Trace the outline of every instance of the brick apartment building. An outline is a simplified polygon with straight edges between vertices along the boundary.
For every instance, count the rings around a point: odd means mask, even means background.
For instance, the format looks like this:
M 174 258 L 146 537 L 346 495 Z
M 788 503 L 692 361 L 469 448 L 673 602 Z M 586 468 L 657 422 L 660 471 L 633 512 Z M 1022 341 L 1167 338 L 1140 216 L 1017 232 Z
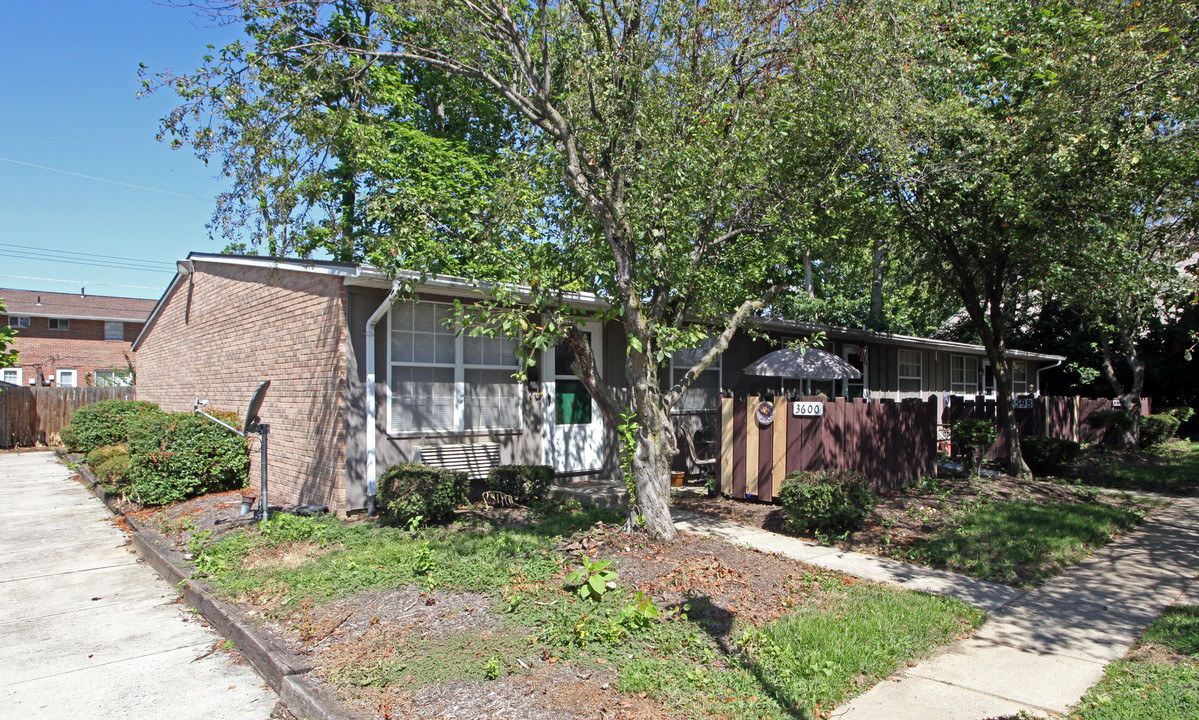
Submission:
M 19 353 L 18 366 L 0 369 L 0 381 L 23 386 L 39 385 L 72 386 L 124 384 L 130 383 L 134 359 L 131 345 L 142 330 L 155 301 L 135 298 L 88 295 L 83 289 L 78 293 L 60 293 L 0 288 L 0 296 L 5 306 L 0 321 L 17 330 L 14 346 Z

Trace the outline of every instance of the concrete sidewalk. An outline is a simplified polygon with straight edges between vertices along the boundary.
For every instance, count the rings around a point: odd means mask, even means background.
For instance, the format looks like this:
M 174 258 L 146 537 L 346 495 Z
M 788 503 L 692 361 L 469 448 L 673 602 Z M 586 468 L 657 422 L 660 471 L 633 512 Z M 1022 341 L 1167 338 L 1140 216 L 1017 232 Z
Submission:
M 0 453 L 0 637 L 0 717 L 43 718 L 220 718 L 258 720 L 269 718 L 277 699 L 248 665 L 230 665 L 230 655 L 215 650 L 224 638 L 201 625 L 198 617 L 181 607 L 177 592 L 127 550 L 127 536 L 114 525 L 111 515 L 50 452 L 18 453 Z
M 895 675 L 833 712 L 833 718 L 905 720 L 979 720 L 1025 711 L 1041 717 L 1065 714 L 1101 676 L 1106 664 L 1121 657 L 1147 625 L 1172 603 L 1199 603 L 1199 498 L 1184 498 L 1137 530 L 1116 540 L 1064 574 L 1028 594 L 1003 586 L 883 559 L 836 550 L 720 520 L 675 511 L 678 529 L 718 536 L 740 544 L 871 579 L 895 582 L 906 587 L 954 596 L 993 611 L 975 637 L 948 646 L 927 660 Z

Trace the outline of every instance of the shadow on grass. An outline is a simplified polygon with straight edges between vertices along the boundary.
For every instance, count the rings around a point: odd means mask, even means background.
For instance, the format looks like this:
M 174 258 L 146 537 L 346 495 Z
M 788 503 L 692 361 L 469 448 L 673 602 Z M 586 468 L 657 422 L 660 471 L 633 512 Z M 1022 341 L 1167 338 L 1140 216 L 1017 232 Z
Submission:
M 957 522 L 914 548 L 912 553 L 925 562 L 983 579 L 1017 585 L 1036 584 L 1054 575 L 1064 566 L 1076 562 L 1092 550 L 1107 543 L 1115 536 L 1135 526 L 1143 518 L 1137 511 L 1100 504 L 1064 503 L 993 502 L 967 511 Z
M 1133 491 L 1164 493 L 1174 495 L 1187 495 L 1199 488 L 1199 443 L 1187 442 L 1176 442 L 1157 450 L 1137 452 L 1121 451 L 1108 448 L 1093 448 L 1062 475 L 1088 485 Z

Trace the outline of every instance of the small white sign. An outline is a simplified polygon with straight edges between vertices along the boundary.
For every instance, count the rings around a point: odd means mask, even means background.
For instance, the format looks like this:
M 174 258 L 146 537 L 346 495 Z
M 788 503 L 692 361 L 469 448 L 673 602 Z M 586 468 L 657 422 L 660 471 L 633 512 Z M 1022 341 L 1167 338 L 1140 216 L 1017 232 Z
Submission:
M 1122 402 L 1118 399 L 1113 399 L 1112 402 L 1112 406 L 1114 409 L 1118 409 L 1122 407 Z
M 800 417 L 817 417 L 823 415 L 824 403 L 819 401 L 813 402 L 798 402 L 793 402 L 792 409 L 793 416 Z
M 1015 409 L 1032 409 L 1034 404 L 1032 398 L 1016 398 L 1014 401 L 1014 405 Z

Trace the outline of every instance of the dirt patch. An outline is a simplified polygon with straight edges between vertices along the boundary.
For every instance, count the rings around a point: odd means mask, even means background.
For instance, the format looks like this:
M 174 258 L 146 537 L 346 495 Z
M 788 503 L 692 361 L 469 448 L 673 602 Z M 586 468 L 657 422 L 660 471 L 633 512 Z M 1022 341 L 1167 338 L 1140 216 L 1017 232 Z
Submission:
M 678 716 L 670 709 L 640 695 L 615 690 L 616 674 L 608 660 L 583 650 L 573 658 L 556 658 L 534 639 L 537 629 L 513 626 L 508 615 L 495 612 L 488 596 L 407 588 L 357 594 L 314 606 L 304 604 L 287 617 L 270 621 L 271 629 L 313 663 L 315 676 L 364 718 L 524 718 L 530 720 L 572 720 L 578 718 L 634 720 L 662 720 Z M 617 526 L 599 524 L 560 543 L 572 570 L 581 554 L 613 559 L 621 587 L 641 589 L 662 609 L 688 607 L 687 614 L 720 641 L 727 641 L 743 629 L 772 621 L 797 606 L 825 598 L 824 588 L 860 581 L 705 537 L 683 534 L 669 543 L 651 543 L 645 537 L 623 534 Z M 439 678 L 449 657 L 459 676 Z M 493 509 L 474 509 L 494 522 Z M 486 679 L 489 665 L 495 679 Z

